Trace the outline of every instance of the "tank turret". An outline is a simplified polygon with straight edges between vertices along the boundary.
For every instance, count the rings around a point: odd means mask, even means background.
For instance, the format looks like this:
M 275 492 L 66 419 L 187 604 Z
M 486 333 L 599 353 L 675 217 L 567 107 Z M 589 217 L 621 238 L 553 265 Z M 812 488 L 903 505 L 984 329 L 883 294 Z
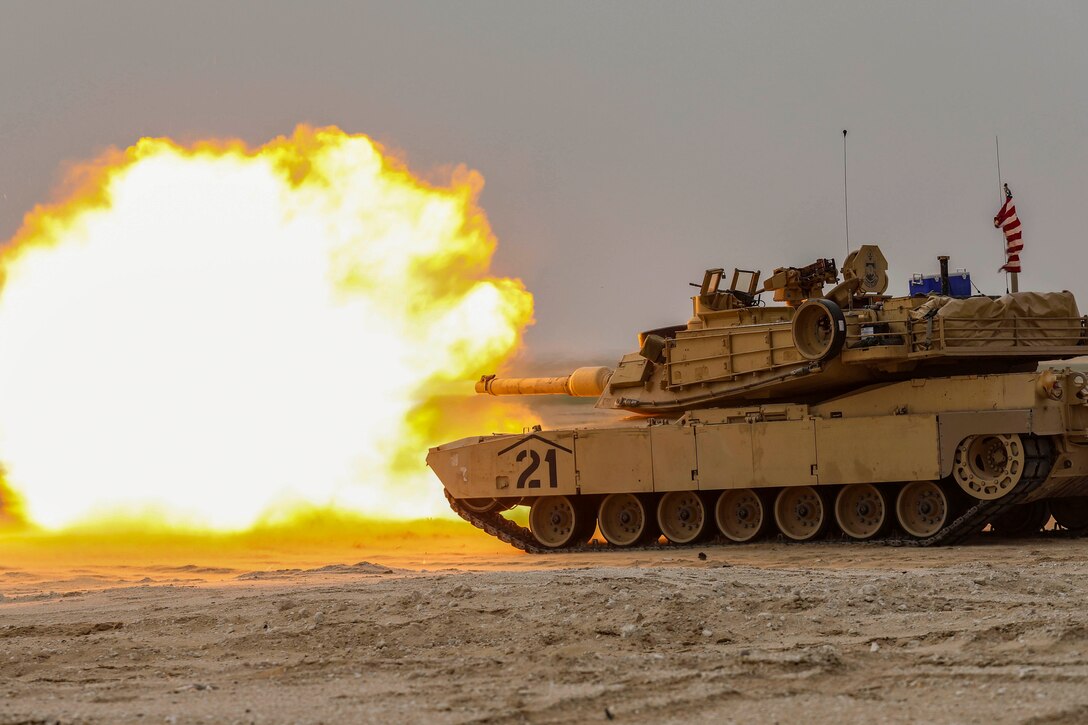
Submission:
M 1032 370 L 1039 361 L 1067 358 L 1085 354 L 1085 324 L 1070 293 L 1018 293 L 998 298 L 886 297 L 888 261 L 876 245 L 864 245 L 850 254 L 840 271 L 833 259 L 821 259 L 802 267 L 778 267 L 758 291 L 760 272 L 735 269 L 729 288 L 723 288 L 723 268 L 708 269 L 692 301 L 693 315 L 685 324 L 640 333 L 638 351 L 624 356 L 614 368 L 582 368 L 562 378 L 498 379 L 486 377 L 477 384 L 477 392 L 504 395 L 560 394 L 598 397 L 597 407 L 652 415 L 681 416 L 686 410 L 754 402 L 817 402 L 861 386 L 919 377 Z M 766 292 L 781 304 L 765 304 L 760 296 Z

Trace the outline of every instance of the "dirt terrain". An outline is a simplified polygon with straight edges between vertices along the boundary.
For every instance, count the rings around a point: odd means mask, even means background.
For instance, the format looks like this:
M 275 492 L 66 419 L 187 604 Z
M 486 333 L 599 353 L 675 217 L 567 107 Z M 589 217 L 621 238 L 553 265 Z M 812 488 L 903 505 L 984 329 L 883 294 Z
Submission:
M 454 523 L 438 526 L 432 537 L 398 539 L 389 532 L 370 549 L 359 545 L 216 547 L 142 546 L 123 555 L 84 540 L 54 545 L 5 541 L 0 585 L 0 722 L 472 722 L 620 721 L 625 722 L 1084 722 L 1088 717 L 1087 542 L 1048 538 L 1017 545 L 985 543 L 936 551 L 864 545 L 770 543 L 741 547 L 533 556 L 514 552 Z

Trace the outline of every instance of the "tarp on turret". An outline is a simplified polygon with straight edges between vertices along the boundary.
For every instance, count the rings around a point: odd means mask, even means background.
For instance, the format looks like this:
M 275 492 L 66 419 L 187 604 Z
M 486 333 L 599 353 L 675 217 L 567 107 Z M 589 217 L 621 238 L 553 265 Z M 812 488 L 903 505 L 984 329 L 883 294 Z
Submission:
M 935 295 L 910 313 L 912 321 L 920 321 L 933 317 L 939 318 L 940 324 L 938 331 L 945 347 L 1044 347 L 1085 345 L 1085 331 L 1073 294 L 1067 291 L 1046 293 L 1032 292 L 1011 293 L 994 300 L 988 297 L 954 298 Z

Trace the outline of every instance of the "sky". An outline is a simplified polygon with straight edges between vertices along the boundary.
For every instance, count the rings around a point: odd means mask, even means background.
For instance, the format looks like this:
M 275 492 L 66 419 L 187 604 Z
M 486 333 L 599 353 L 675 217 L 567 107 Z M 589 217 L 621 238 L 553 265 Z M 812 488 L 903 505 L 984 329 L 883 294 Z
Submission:
M 151 135 L 176 138 L 237 137 L 257 145 L 307 122 L 367 134 L 401 154 L 420 175 L 464 163 L 487 179 L 481 202 L 499 239 L 494 272 L 523 279 L 536 298 L 536 323 L 526 337 L 532 359 L 597 361 L 634 349 L 637 331 L 682 322 L 690 315 L 689 286 L 709 267 L 772 269 L 845 254 L 842 129 L 848 129 L 850 244 L 878 243 L 889 260 L 892 293 L 903 294 L 910 274 L 937 272 L 936 254 L 947 253 L 988 295 L 1005 292 L 1001 235 L 991 224 L 1000 202 L 994 136 L 1000 137 L 1002 175 L 1014 191 L 1025 234 L 1021 289 L 1071 289 L 1088 309 L 1088 250 L 1084 208 L 1088 192 L 1088 4 L 1056 2 L 545 2 L 6 2 L 0 5 L 0 240 L 10 238 L 34 204 L 51 199 L 66 164 Z

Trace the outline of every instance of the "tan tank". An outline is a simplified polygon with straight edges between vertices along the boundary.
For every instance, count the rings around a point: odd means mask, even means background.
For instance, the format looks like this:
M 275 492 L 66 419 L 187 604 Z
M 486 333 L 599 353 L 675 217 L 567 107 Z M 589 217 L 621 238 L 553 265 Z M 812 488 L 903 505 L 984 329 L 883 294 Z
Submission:
M 887 262 L 878 247 L 869 244 L 850 254 L 840 270 L 830 258 L 802 267 L 779 268 L 761 285 L 759 271 L 735 270 L 728 287 L 723 287 L 723 269 L 707 270 L 686 324 L 640 333 L 638 351 L 624 356 L 614 368 L 582 368 L 555 378 L 499 378 L 487 375 L 476 384 L 477 393 L 496 395 L 556 394 L 597 397 L 596 407 L 632 413 L 619 424 L 470 437 L 430 449 L 427 462 L 441 480 L 453 510 L 477 527 L 523 550 L 538 552 L 587 545 L 596 530 L 609 545 L 690 544 L 711 538 L 740 544 L 771 534 L 802 542 L 828 536 L 924 545 L 957 543 L 989 526 L 994 535 L 1021 536 L 1040 531 L 1053 517 L 1059 529 L 1088 531 L 1088 375 L 1058 363 L 1088 353 L 1088 326 L 1071 293 L 1017 293 L 999 297 L 887 297 Z M 513 506 L 529 506 L 528 530 L 501 515 Z M 763 304 L 761 294 L 772 293 L 777 304 Z

